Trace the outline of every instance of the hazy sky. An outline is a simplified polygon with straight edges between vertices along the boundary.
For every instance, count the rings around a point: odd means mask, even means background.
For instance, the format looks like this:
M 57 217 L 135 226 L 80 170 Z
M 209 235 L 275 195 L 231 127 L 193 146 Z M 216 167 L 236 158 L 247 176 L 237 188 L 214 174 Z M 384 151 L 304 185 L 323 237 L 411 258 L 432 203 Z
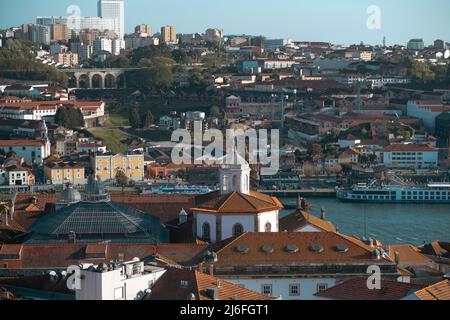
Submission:
M 289 38 L 294 40 L 317 41 L 328 41 L 344 44 L 364 42 L 374 44 L 382 43 L 383 36 L 386 36 L 388 44 L 398 43 L 404 44 L 411 38 L 424 38 L 427 45 L 438 38 L 450 42 L 450 1 L 446 0 L 126 0 L 126 32 L 132 31 L 135 25 L 143 23 L 152 24 L 155 33 L 163 25 L 170 24 L 176 26 L 179 33 L 203 32 L 210 27 L 224 28 L 226 34 L 243 34 L 264 35 L 270 38 Z M 67 6 L 74 4 L 80 6 L 82 16 L 91 16 L 97 14 L 96 8 L 97 0 L 0 0 L 0 28 L 15 26 L 29 22 L 35 22 L 36 15 L 66 15 Z M 371 30 L 367 27 L 368 14 L 367 10 L 370 5 L 379 6 L 381 15 L 381 29 Z

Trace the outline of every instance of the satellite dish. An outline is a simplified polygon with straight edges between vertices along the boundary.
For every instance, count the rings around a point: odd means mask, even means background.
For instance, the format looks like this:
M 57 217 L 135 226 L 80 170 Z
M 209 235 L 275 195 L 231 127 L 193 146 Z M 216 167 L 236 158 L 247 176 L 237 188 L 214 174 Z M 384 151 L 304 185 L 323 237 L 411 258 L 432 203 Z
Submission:
M 450 50 L 446 50 L 444 53 L 444 58 L 446 59 L 450 58 Z

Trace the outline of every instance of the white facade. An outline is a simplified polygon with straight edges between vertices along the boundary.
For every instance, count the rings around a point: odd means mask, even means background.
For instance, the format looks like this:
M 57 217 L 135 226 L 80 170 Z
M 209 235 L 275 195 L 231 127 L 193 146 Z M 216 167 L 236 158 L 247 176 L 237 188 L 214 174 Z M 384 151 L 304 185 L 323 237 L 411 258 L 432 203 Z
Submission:
M 117 269 L 103 272 L 95 271 L 81 270 L 80 290 L 76 290 L 76 300 L 86 300 L 90 301 L 105 300 L 141 300 L 156 282 L 167 270 L 160 268 L 154 268 L 149 272 L 144 272 L 144 262 L 130 262 L 124 264 Z
M 353 147 L 361 143 L 361 140 L 359 139 L 350 140 L 346 139 L 339 139 L 338 144 L 339 142 L 339 147 L 342 149 L 347 149 L 345 148 Z
M 9 185 L 12 186 L 22 186 L 29 185 L 29 172 L 26 170 L 20 170 L 16 169 L 8 172 L 9 176 Z
M 117 29 L 116 25 L 118 24 L 115 19 L 104 18 L 100 17 L 73 17 L 51 16 L 40 16 L 36 18 L 36 23 L 42 25 L 49 27 L 53 24 L 66 24 L 68 28 L 69 32 L 79 33 L 81 30 L 86 29 L 98 30 L 103 32 L 107 30 L 114 31 Z
M 450 111 L 450 107 L 446 107 L 439 101 L 429 101 L 431 102 L 423 101 L 409 101 L 407 105 L 407 114 L 409 117 L 413 117 L 422 119 L 424 125 L 429 132 L 433 134 L 435 130 L 435 125 L 437 116 L 446 111 Z
M 123 41 L 125 34 L 125 5 L 123 0 L 99 0 L 98 5 L 98 16 L 107 19 L 111 19 L 115 21 L 115 28 L 113 29 L 117 34 L 119 39 Z
M 239 225 L 242 227 L 242 232 L 279 232 L 279 222 L 278 224 L 279 215 L 279 211 L 271 211 L 269 212 L 254 214 L 226 214 L 220 215 L 213 213 L 209 214 L 205 213 L 194 213 L 194 217 L 196 222 L 197 237 L 204 238 L 203 231 L 205 227 L 206 223 L 210 232 L 210 242 L 216 242 L 236 236 L 234 232 L 236 226 Z M 219 235 L 219 239 L 217 236 L 217 225 L 221 226 Z
M 247 289 L 252 290 L 256 292 L 285 300 L 319 300 L 319 298 L 314 296 L 318 292 L 323 291 L 336 285 L 338 280 L 335 278 L 299 278 L 293 277 L 289 279 L 283 278 L 268 278 L 260 279 L 251 277 L 247 278 L 240 277 L 238 279 L 223 277 L 223 279 L 237 285 L 243 286 Z
M 220 169 L 220 177 L 221 193 L 224 194 L 235 191 L 240 192 L 245 194 L 249 194 L 250 190 L 250 168 L 247 164 L 243 166 L 226 166 Z
M 5 141 L 0 141 L 0 150 L 2 150 L 6 153 L 11 152 L 15 152 L 19 156 L 23 158 L 26 163 L 30 164 L 35 163 L 39 165 L 42 164 L 44 159 L 50 156 L 50 142 L 47 140 L 42 141 L 30 140 L 22 140 L 18 141 L 14 140 L 7 140 Z
M 419 151 L 412 149 L 411 150 L 393 151 L 383 152 L 383 162 L 387 167 L 398 168 L 438 168 L 438 151 Z
M 197 212 L 194 210 L 194 216 L 196 235 L 199 238 L 206 239 L 211 242 L 215 242 L 239 235 L 246 232 L 279 232 L 279 210 L 275 210 L 259 212 L 244 212 L 240 213 L 239 209 L 232 212 Z M 220 170 L 220 191 L 223 197 L 235 192 L 251 197 L 250 184 L 250 166 L 236 153 L 234 156 L 234 165 L 224 165 Z

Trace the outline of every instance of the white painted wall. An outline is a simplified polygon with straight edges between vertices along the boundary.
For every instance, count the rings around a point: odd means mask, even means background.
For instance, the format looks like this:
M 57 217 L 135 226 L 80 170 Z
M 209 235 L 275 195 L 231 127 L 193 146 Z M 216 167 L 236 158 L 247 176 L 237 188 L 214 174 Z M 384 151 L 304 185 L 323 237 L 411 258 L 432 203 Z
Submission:
M 278 232 L 279 230 L 279 212 L 277 211 L 269 211 L 271 212 L 266 212 L 258 214 L 259 224 L 259 228 L 258 232 L 265 232 L 265 226 L 268 222 L 269 223 L 273 226 L 271 232 Z
M 438 165 L 438 152 L 412 152 L 404 151 L 398 152 L 383 152 L 383 161 L 386 166 L 400 168 L 416 167 L 419 168 L 436 168 Z M 401 160 L 394 160 L 394 158 L 400 158 L 405 158 Z M 408 152 L 411 155 L 407 155 Z
M 245 286 L 245 288 L 261 293 L 263 285 L 272 285 L 272 297 L 281 297 L 282 300 L 320 300 L 313 295 L 317 293 L 317 288 L 318 284 L 326 284 L 330 288 L 337 284 L 336 279 L 330 278 L 322 278 L 318 279 L 310 278 L 301 279 L 297 278 L 287 279 L 278 278 L 256 279 L 250 279 L 252 278 L 244 279 L 243 278 L 237 279 L 223 277 L 224 279 L 237 285 Z M 300 296 L 290 296 L 290 284 L 300 284 Z
M 216 217 L 214 214 L 210 214 L 194 212 L 194 216 L 196 219 L 196 228 L 197 236 L 198 238 L 202 238 L 203 229 L 203 225 L 205 222 L 209 223 L 211 232 L 211 242 L 215 242 L 219 240 L 216 239 Z
M 139 293 L 144 293 L 147 289 L 151 288 L 154 284 L 166 271 L 166 270 L 157 271 L 139 276 L 139 277 L 126 279 L 128 278 L 121 276 L 121 270 L 116 270 L 103 273 L 93 272 L 82 270 L 81 275 L 85 278 L 81 280 L 81 290 L 76 290 L 76 300 L 86 300 L 90 301 L 95 300 L 133 300 L 137 299 Z M 117 295 L 120 291 L 121 295 Z
M 222 218 L 222 233 L 221 231 L 222 240 L 233 237 L 233 227 L 237 224 L 241 224 L 244 228 L 244 232 L 256 232 L 255 219 L 255 215 L 223 215 Z

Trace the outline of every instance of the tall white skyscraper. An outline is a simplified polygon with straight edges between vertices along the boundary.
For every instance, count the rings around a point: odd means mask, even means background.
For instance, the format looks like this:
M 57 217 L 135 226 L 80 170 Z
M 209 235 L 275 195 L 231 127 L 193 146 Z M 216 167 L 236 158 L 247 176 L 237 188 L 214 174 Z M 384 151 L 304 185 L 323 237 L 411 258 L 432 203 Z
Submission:
M 123 41 L 125 33 L 125 15 L 124 0 L 98 0 L 98 16 L 103 18 L 112 19 L 116 20 L 115 27 L 115 31 L 119 38 Z

